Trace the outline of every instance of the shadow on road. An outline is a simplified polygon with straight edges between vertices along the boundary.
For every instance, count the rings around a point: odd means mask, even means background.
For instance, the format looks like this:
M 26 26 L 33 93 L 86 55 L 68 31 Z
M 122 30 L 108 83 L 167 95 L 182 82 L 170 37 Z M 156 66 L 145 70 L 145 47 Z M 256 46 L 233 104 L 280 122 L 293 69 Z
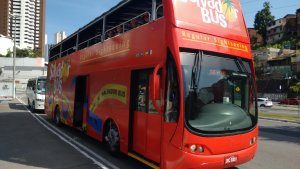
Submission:
M 294 143 L 300 145 L 300 126 L 282 126 L 278 127 L 259 127 L 261 139 L 265 139 L 276 141 L 281 141 Z
M 22 105 L 24 104 L 18 103 L 8 103 L 10 109 L 17 110 L 21 110 L 26 111 L 27 109 Z
M 18 110 L 27 111 L 27 109 L 23 104 L 19 103 L 8 103 L 10 109 L 13 110 Z M 44 114 L 44 110 L 33 110 L 35 111 L 31 110 L 29 110 L 33 113 L 42 114 Z

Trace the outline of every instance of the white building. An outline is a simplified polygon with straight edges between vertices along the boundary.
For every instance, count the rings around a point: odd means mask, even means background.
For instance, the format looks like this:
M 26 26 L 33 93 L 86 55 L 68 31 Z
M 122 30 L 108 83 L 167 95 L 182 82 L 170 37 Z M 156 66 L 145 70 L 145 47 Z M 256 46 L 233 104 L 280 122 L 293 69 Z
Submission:
M 57 44 L 66 38 L 66 33 L 62 31 L 60 32 L 56 32 L 54 36 L 54 43 Z
M 44 58 L 16 58 L 15 67 L 15 77 L 17 91 L 19 89 L 25 89 L 28 79 L 39 76 L 47 75 L 47 67 L 45 66 L 45 62 Z M 13 76 L 13 58 L 0 57 L 0 82 L 12 82 Z
M 13 51 L 13 43 L 12 39 L 9 38 L 0 34 L 0 54 L 2 55 L 6 55 L 8 51 Z

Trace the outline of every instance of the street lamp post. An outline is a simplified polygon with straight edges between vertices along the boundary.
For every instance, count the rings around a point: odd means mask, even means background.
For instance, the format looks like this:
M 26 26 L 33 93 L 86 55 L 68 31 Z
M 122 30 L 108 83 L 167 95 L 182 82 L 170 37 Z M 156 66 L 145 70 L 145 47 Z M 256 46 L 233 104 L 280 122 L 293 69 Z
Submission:
M 16 50 L 16 18 L 21 17 L 20 15 L 12 14 L 8 15 L 11 17 L 14 22 L 14 40 L 13 55 L 13 88 L 12 86 L 13 99 L 15 99 L 16 92 L 15 89 L 16 88 L 15 85 L 15 66 Z

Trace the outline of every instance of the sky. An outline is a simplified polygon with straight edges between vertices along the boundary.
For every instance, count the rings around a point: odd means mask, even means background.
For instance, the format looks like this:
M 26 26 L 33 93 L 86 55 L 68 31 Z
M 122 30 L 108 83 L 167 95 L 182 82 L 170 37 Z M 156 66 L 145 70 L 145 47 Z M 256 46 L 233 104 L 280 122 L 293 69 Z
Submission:
M 65 31 L 67 36 L 70 35 L 82 27 L 87 24 L 98 16 L 105 12 L 115 5 L 121 1 L 119 0 L 46 0 L 46 33 L 48 37 L 48 43 L 53 43 L 54 37 L 55 32 Z M 283 18 L 287 14 L 295 14 L 296 10 L 300 8 L 300 0 L 240 0 L 242 7 L 247 27 L 253 27 L 254 19 L 256 13 L 263 8 L 263 4 L 265 1 L 269 1 L 271 5 L 271 12 L 275 19 Z

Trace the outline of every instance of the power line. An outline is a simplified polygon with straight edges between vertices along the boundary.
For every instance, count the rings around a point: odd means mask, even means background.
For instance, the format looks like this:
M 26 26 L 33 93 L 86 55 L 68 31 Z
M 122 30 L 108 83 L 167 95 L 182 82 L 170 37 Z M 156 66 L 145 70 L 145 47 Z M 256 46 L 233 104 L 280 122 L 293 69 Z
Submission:
M 247 4 L 252 3 L 257 1 L 261 1 L 259 0 L 249 0 L 243 3 L 241 1 L 241 4 Z
M 295 7 L 293 6 L 300 5 L 300 3 L 298 3 L 296 4 L 285 6 L 275 8 L 271 8 L 271 12 L 275 10 L 286 8 Z M 250 11 L 248 12 L 244 12 L 244 14 L 251 14 L 255 12 L 255 13 L 258 11 Z

